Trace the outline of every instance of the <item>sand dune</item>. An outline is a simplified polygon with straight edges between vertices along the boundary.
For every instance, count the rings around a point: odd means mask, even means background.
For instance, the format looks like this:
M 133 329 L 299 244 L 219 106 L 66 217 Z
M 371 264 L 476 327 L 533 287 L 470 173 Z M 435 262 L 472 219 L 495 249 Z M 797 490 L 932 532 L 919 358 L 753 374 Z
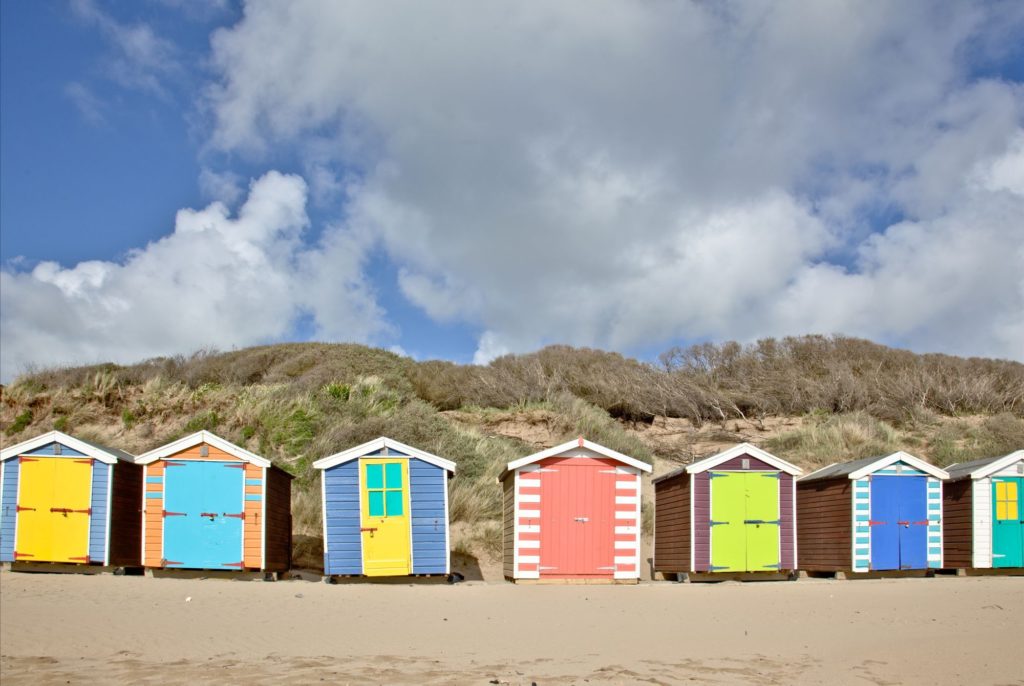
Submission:
M 153 579 L 136 577 L 34 575 L 5 572 L 0 577 L 0 666 L 4 684 L 174 684 L 207 683 L 476 684 L 627 683 L 795 684 L 1024 684 L 1024 664 L 1020 652 L 1024 621 L 1024 577 L 997 577 L 846 581 L 802 580 L 794 583 L 644 584 L 637 586 L 518 586 L 477 582 L 446 586 L 348 584 L 332 586 L 300 581 L 269 583 L 216 580 Z

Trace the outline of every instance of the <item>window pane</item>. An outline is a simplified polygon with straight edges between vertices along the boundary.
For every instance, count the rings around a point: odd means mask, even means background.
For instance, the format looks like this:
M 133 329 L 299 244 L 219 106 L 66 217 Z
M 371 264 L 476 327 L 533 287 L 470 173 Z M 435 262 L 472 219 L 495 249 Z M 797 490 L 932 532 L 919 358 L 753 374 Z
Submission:
M 384 493 L 381 491 L 371 491 L 368 493 L 369 503 L 369 515 L 372 517 L 376 517 L 385 516 L 384 501 Z
M 1013 501 L 1017 500 L 1017 482 L 1006 482 L 1007 492 L 1007 499 Z
M 401 491 L 386 491 L 387 507 L 387 516 L 401 516 L 403 513 L 403 495 Z
M 366 487 L 372 489 L 380 489 L 384 487 L 383 480 L 383 465 L 379 464 L 366 464 Z
M 390 463 L 385 465 L 386 473 L 386 488 L 391 489 L 402 488 L 401 468 L 403 466 L 399 463 Z
M 1004 520 L 1008 519 L 1007 512 L 1007 503 L 1003 501 L 998 501 L 996 505 L 996 516 L 997 520 Z
M 1018 519 L 1018 504 L 1015 502 L 1009 502 L 1007 505 L 1007 519 L 1012 520 Z

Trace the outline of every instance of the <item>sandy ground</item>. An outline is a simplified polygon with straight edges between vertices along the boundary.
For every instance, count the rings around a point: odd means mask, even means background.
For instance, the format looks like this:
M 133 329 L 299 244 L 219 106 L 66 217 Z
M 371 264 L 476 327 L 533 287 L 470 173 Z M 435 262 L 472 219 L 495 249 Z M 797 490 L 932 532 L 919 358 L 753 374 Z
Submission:
M 5 572 L 0 575 L 0 673 L 4 684 L 188 684 L 198 682 L 236 684 L 306 683 L 399 684 L 705 683 L 717 684 L 1024 684 L 1024 578 L 998 577 L 700 584 L 649 583 L 636 586 L 519 586 L 478 582 L 454 585 L 329 585 L 295 580 L 271 583 L 202 579 L 156 579 L 137 577 L 39 575 Z

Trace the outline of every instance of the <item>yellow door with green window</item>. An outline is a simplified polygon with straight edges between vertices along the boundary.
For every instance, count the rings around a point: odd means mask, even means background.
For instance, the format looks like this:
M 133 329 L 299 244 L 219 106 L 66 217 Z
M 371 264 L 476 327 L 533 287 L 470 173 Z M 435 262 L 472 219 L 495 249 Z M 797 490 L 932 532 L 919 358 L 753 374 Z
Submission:
M 411 573 L 411 533 L 409 512 L 408 461 L 382 458 L 364 458 L 361 462 L 361 532 L 363 572 L 366 576 L 388 576 L 407 575 Z

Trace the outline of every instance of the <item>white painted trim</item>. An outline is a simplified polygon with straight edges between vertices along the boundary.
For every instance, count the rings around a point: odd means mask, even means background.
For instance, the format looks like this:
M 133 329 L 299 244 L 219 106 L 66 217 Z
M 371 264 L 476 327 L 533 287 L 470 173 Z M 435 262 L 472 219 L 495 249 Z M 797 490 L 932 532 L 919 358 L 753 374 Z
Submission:
M 513 519 L 513 578 L 520 578 L 521 571 L 520 566 L 521 561 L 519 547 L 520 504 L 519 495 L 519 484 L 520 474 L 518 471 L 514 473 L 513 494 Z M 537 510 L 530 510 L 531 514 L 536 511 L 539 518 L 539 509 Z
M 636 521 L 639 520 L 639 512 L 635 511 L 630 512 L 624 511 L 617 511 L 613 514 L 615 515 L 614 519 L 619 520 L 619 519 Z
M 17 551 L 18 537 L 18 533 L 20 522 L 20 515 L 17 510 L 17 505 L 20 504 L 20 496 L 24 480 L 22 471 L 19 462 L 18 471 L 18 480 L 15 499 L 15 530 L 12 551 L 12 561 L 17 561 L 16 553 Z
M 53 442 L 58 442 L 87 456 L 112 465 L 118 462 L 118 456 L 103 449 L 85 442 L 59 431 L 52 431 L 0 450 L 0 461 L 5 461 L 21 455 Z M 134 457 L 129 454 L 124 453 L 130 457 Z
M 409 551 L 409 575 L 414 574 L 415 562 L 413 520 L 413 516 L 411 502 L 412 498 L 411 471 L 411 463 L 409 459 L 403 459 L 402 456 L 393 456 L 401 461 L 400 464 L 404 463 L 405 467 L 405 480 L 404 489 L 406 496 L 405 511 L 408 523 Z
M 540 494 L 520 494 L 520 501 L 526 503 L 540 503 Z
M 887 456 L 878 459 L 848 475 L 849 480 L 855 480 L 872 474 L 896 463 L 902 461 L 932 477 L 945 481 L 949 476 L 947 472 L 903 451 L 898 451 Z
M 619 549 L 636 550 L 636 545 L 635 541 L 614 541 L 614 548 Z
M 147 508 L 147 486 L 148 466 L 142 466 L 142 527 L 140 563 L 144 568 L 146 565 L 146 544 Z
M 265 570 L 267 565 L 266 562 L 266 535 L 267 491 L 270 469 L 264 467 L 263 472 L 261 502 L 261 569 Z M 243 515 L 244 513 L 245 502 L 243 499 Z M 243 482 L 246 480 L 243 475 Z
M 688 475 L 690 482 L 690 506 L 690 560 L 689 571 L 695 571 L 695 479 L 692 475 Z M 709 533 L 709 546 L 710 544 L 710 531 Z M 709 500 L 709 508 L 710 506 L 710 498 Z
M 524 540 L 519 542 L 519 546 L 521 549 L 530 548 L 540 548 L 540 540 Z
M 106 512 L 105 535 L 104 566 L 109 566 L 110 562 L 110 547 L 112 516 L 112 500 L 113 480 L 115 465 L 108 465 L 107 504 Z
M 360 549 L 359 553 L 360 569 L 360 574 L 365 576 L 365 553 L 363 545 L 363 517 L 364 509 L 363 467 L 362 460 L 357 461 L 357 485 L 359 501 L 359 537 Z
M 535 518 L 539 519 L 541 515 L 540 509 L 534 510 L 520 510 L 519 516 L 526 518 Z
M 138 464 L 148 464 L 171 456 L 177 453 L 205 442 L 219 449 L 240 460 L 251 463 L 264 468 L 272 466 L 270 460 L 259 456 L 224 439 L 206 430 L 202 430 L 137 456 L 134 461 Z
M 444 520 L 445 542 L 446 563 L 445 574 L 451 574 L 451 559 L 450 536 L 449 498 L 449 479 L 447 473 L 442 473 L 442 479 L 444 494 Z
M 635 504 L 639 503 L 639 496 L 615 496 L 615 504 Z
M 498 480 L 502 480 L 509 473 L 531 464 L 539 462 L 550 457 L 554 457 L 575 448 L 585 448 L 608 458 L 613 459 L 648 473 L 652 471 L 652 466 L 635 458 L 629 457 L 611 449 L 583 439 L 575 439 L 540 452 L 509 462 L 504 473 Z
M 326 499 L 326 471 L 321 471 L 321 502 L 322 524 L 324 551 L 324 563 L 325 575 L 330 575 L 329 566 L 329 543 L 327 521 L 328 513 Z
M 387 437 L 380 437 L 363 444 L 323 458 L 314 462 L 312 466 L 317 469 L 326 469 L 362 457 L 377 457 L 367 454 L 384 449 L 393 449 L 424 461 L 454 473 L 457 465 L 451 461 L 412 447 Z
M 972 480 L 972 525 L 971 529 L 972 543 L 972 566 L 978 568 L 991 568 L 993 564 L 993 550 L 994 522 L 992 496 L 993 487 L 991 477 L 987 477 L 980 479 Z
M 241 511 L 243 516 L 241 520 L 240 537 L 241 556 L 240 559 L 242 565 L 239 570 L 245 572 L 245 541 L 246 523 L 245 519 L 246 501 L 246 474 L 244 469 L 242 469 L 241 490 Z
M 970 474 L 972 479 L 980 479 L 994 475 L 1013 464 L 1019 461 L 1024 461 L 1024 450 L 1017 450 L 976 470 Z
M 687 473 L 694 474 L 710 470 L 718 465 L 745 454 L 756 458 L 780 470 L 795 476 L 802 474 L 802 470 L 794 465 L 763 450 L 749 443 L 742 443 L 717 454 L 690 464 L 686 468 Z

